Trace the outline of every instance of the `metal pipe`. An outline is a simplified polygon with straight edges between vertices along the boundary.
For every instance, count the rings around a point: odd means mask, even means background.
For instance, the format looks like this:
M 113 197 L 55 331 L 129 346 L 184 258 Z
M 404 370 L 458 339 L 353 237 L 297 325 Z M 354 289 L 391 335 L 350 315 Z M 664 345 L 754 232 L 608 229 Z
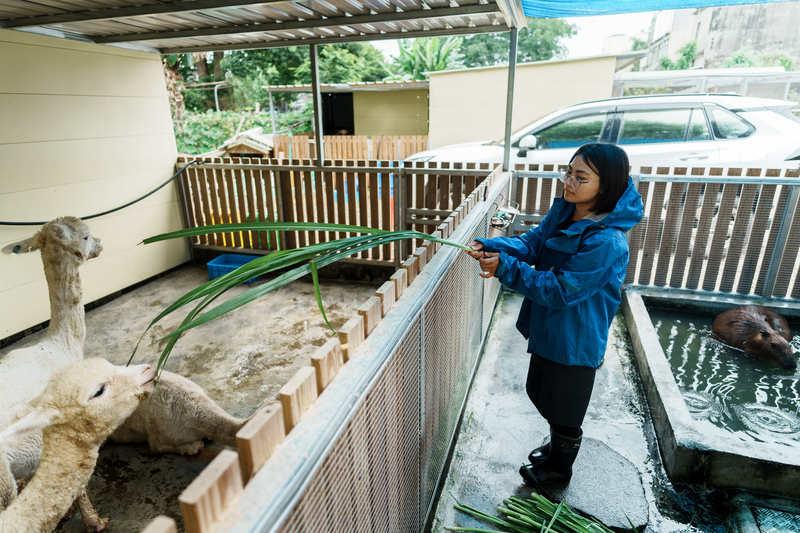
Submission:
M 504 138 L 503 167 L 503 171 L 508 171 L 509 167 L 511 143 L 511 135 L 513 108 L 514 87 L 515 81 L 516 60 L 518 39 L 518 28 L 512 27 L 510 31 L 510 37 L 509 58 L 506 105 L 505 129 Z
M 270 112 L 272 131 L 273 154 L 275 158 L 279 154 L 275 153 L 276 145 L 275 137 L 277 132 L 276 120 L 273 100 L 272 93 L 270 89 L 268 89 L 269 102 L 270 108 Z
M 317 44 L 310 44 L 310 54 L 314 115 L 314 132 L 316 148 L 317 165 L 324 165 L 323 134 L 321 92 L 319 82 L 318 61 Z

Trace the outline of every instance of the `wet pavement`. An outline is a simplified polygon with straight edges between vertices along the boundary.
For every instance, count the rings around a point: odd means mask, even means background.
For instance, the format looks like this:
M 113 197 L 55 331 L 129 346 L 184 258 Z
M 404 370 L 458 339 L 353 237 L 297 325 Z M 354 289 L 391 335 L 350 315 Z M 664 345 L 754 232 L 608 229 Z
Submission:
M 553 498 L 564 501 L 578 511 L 596 518 L 616 530 L 630 530 L 629 519 L 641 531 L 656 533 L 689 532 L 724 532 L 726 494 L 701 488 L 672 484 L 666 477 L 658 455 L 658 447 L 635 365 L 622 313 L 618 313 L 614 321 L 604 361 L 598 371 L 592 397 L 583 427 L 584 435 L 582 447 L 575 464 L 573 477 L 569 486 L 553 485 L 546 488 Z M 455 510 L 456 502 L 493 514 L 508 496 L 528 496 L 535 489 L 525 484 L 517 471 L 529 452 L 543 442 L 550 429 L 527 398 L 524 387 L 529 357 L 526 351 L 526 342 L 514 327 L 522 296 L 503 290 L 494 315 L 493 322 L 465 409 L 462 425 L 430 530 L 437 533 L 453 526 L 484 527 L 488 525 Z

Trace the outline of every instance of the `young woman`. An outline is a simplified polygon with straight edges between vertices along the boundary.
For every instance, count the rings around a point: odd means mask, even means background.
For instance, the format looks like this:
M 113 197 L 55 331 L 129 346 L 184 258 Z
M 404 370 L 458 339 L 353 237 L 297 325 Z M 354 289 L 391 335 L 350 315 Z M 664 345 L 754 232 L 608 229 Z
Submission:
M 524 296 L 516 327 L 528 341 L 528 351 L 531 355 L 526 387 L 528 395 L 539 412 L 550 424 L 550 441 L 528 454 L 530 463 L 521 467 L 520 473 L 527 482 L 544 484 L 570 481 L 572 466 L 579 450 L 583 433 L 581 428 L 591 395 L 596 371 L 604 357 L 610 325 L 621 301 L 620 289 L 626 274 L 629 255 L 625 233 L 642 219 L 643 203 L 629 176 L 629 163 L 626 153 L 614 144 L 592 143 L 581 146 L 573 156 L 567 169 L 560 171 L 560 178 L 564 185 L 563 197 L 555 200 L 544 220 L 535 228 L 520 236 L 479 239 L 472 243 L 470 255 L 479 260 L 484 278 L 495 276 L 507 287 Z

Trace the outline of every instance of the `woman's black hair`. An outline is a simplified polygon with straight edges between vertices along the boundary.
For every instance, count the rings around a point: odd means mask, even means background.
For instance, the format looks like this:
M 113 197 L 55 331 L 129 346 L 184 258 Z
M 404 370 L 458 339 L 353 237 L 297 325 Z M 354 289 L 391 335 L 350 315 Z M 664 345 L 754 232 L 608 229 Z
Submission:
M 601 189 L 596 202 L 591 211 L 597 213 L 605 213 L 610 212 L 615 208 L 618 201 L 627 187 L 630 167 L 627 155 L 623 149 L 616 145 L 607 143 L 590 143 L 580 146 L 570 160 L 570 165 L 576 157 L 580 155 L 593 171 L 600 177 Z

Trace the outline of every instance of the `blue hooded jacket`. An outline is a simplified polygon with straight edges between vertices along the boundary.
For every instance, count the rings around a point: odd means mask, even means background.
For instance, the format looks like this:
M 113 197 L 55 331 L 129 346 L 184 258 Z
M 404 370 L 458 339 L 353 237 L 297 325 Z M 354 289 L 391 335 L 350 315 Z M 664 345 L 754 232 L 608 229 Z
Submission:
M 561 364 L 594 367 L 600 366 L 605 353 L 611 322 L 621 302 L 621 286 L 626 276 L 629 254 L 625 233 L 643 218 L 643 206 L 641 197 L 629 177 L 627 187 L 611 213 L 591 214 L 562 231 L 557 228 L 574 212 L 574 206 L 561 198 L 555 200 L 544 220 L 535 228 L 520 236 L 478 239 L 486 252 L 500 252 L 500 264 L 495 275 L 506 286 L 525 296 L 516 325 L 528 342 L 528 351 Z

